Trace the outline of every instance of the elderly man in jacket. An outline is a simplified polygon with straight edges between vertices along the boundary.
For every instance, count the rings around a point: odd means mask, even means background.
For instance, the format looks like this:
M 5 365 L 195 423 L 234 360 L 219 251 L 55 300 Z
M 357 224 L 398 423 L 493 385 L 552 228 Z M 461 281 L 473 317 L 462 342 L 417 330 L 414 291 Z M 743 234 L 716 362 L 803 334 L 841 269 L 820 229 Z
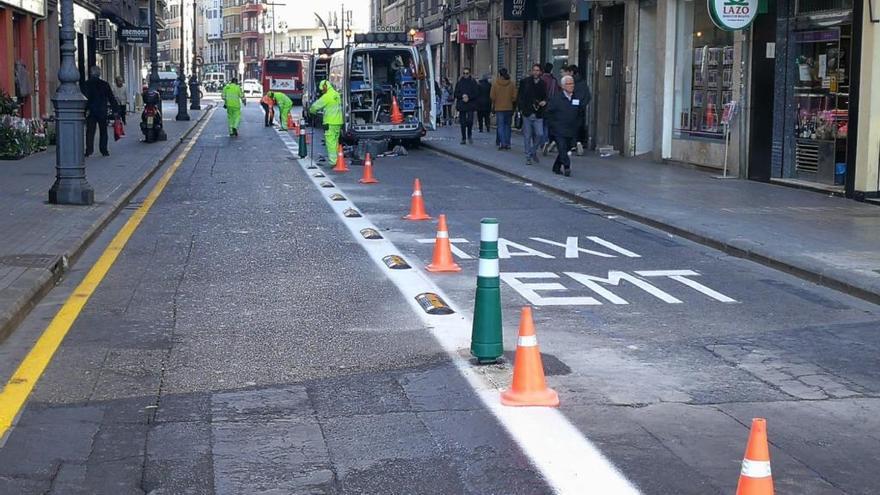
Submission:
M 324 136 L 327 153 L 327 158 L 330 164 L 335 166 L 337 159 L 337 151 L 339 139 L 343 122 L 343 113 L 341 97 L 329 81 L 324 80 L 319 84 L 319 89 L 322 93 L 321 97 L 309 107 L 309 113 L 314 114 L 323 110 L 323 122 L 327 128 Z
M 89 79 L 82 86 L 82 91 L 87 99 L 86 130 L 86 142 L 85 157 L 91 156 L 94 149 L 94 140 L 96 129 L 99 133 L 99 150 L 103 156 L 109 156 L 108 143 L 107 120 L 119 109 L 119 104 L 114 95 L 111 86 L 101 78 L 102 72 L 101 67 L 93 66 L 89 70 Z M 108 115 L 108 105 L 113 111 Z
M 567 177 L 571 175 L 571 168 L 569 152 L 577 135 L 578 124 L 582 109 L 586 102 L 575 94 L 575 82 L 573 77 L 567 75 L 562 78 L 561 84 L 562 90 L 552 97 L 549 102 L 544 116 L 557 146 L 557 156 L 553 165 L 553 172 L 557 174 L 563 174 Z

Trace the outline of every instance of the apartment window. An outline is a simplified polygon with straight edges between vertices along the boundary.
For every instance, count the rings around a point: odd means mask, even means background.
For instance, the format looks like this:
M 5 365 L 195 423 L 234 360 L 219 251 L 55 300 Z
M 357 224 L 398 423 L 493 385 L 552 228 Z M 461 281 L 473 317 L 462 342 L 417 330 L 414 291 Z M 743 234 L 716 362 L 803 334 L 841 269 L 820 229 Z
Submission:
M 724 106 L 732 101 L 732 86 L 734 63 L 733 33 L 717 28 L 711 19 L 705 3 L 680 0 L 678 8 L 675 73 L 675 128 L 679 136 L 701 137 L 718 139 L 723 137 L 722 117 Z

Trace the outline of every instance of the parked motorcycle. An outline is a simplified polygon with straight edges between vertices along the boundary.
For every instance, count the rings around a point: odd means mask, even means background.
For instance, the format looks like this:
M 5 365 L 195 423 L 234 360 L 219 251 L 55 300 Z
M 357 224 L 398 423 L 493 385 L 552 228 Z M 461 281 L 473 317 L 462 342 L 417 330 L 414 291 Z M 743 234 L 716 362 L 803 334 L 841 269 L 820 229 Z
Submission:
M 150 143 L 157 141 L 163 141 L 168 138 L 163 128 L 162 115 L 161 111 L 162 105 L 161 95 L 158 91 L 146 89 L 143 94 L 144 108 L 142 113 L 140 126 L 143 134 L 145 142 Z

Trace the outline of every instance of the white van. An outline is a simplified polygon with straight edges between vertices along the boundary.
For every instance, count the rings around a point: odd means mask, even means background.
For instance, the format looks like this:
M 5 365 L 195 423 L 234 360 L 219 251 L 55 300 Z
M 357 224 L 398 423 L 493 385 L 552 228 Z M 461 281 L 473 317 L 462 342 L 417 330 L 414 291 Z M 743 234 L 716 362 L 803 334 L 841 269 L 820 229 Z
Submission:
M 416 47 L 408 42 L 406 33 L 368 33 L 355 35 L 355 42 L 331 56 L 329 80 L 342 95 L 344 122 L 342 136 L 346 142 L 356 142 L 362 139 L 389 139 L 417 147 L 428 129 L 435 130 L 437 114 L 433 67 L 430 51 L 425 46 Z M 403 117 L 402 122 L 391 122 L 394 98 Z
M 207 91 L 214 92 L 220 91 L 225 84 L 226 83 L 225 74 L 221 72 L 210 72 L 204 74 L 201 82 Z

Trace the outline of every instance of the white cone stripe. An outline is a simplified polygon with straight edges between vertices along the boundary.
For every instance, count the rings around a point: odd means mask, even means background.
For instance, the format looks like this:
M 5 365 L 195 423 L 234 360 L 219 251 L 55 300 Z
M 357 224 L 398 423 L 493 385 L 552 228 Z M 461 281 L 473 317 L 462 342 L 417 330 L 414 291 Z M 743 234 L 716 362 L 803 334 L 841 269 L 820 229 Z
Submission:
M 444 239 L 449 237 L 448 232 L 449 231 L 438 231 L 435 237 L 439 239 L 442 238 Z
M 499 232 L 499 224 L 495 223 L 481 223 L 481 232 L 480 241 L 495 242 L 498 240 Z
M 537 347 L 537 338 L 535 334 L 530 336 L 518 336 L 517 347 Z
M 480 259 L 478 267 L 478 277 L 499 277 L 499 259 Z
M 414 197 L 419 196 L 422 196 L 422 194 L 421 190 L 417 190 L 412 193 L 413 198 Z
M 741 474 L 744 476 L 751 478 L 765 478 L 771 476 L 771 465 L 769 461 L 755 461 L 747 459 L 743 459 Z

